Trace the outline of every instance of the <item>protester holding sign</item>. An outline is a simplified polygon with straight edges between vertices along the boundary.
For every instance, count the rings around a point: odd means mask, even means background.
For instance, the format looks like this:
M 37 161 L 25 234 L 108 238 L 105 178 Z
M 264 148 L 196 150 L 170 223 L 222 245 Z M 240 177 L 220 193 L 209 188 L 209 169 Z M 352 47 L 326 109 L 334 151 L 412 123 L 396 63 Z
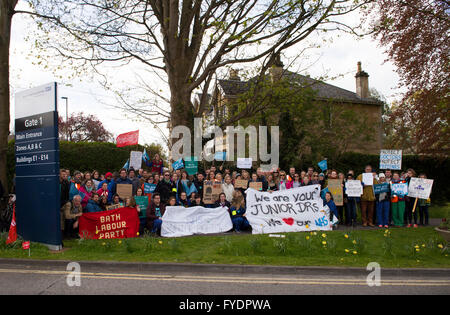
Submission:
M 414 228 L 418 228 L 417 221 L 417 212 L 413 212 L 413 210 L 415 199 L 408 196 L 406 196 L 405 199 L 405 223 L 408 228 L 411 227 L 413 216 L 414 218 Z M 408 185 L 409 186 L 411 179 L 411 178 L 416 177 L 416 174 L 414 170 L 410 168 L 410 169 L 407 170 L 405 180 Z
M 392 190 L 393 185 L 402 183 L 406 183 L 406 181 L 400 179 L 400 176 L 398 172 L 394 172 L 393 177 L 391 183 L 391 200 L 392 218 L 394 226 L 401 227 L 402 227 L 404 222 L 405 204 L 405 195 L 403 195 L 399 194 Z
M 418 203 L 419 203 L 420 224 L 421 225 L 425 225 L 426 227 L 429 223 L 429 208 L 431 204 L 431 202 L 430 198 L 426 198 L 428 199 L 419 199 Z M 425 179 L 427 178 L 425 174 L 420 174 L 418 178 Z
M 163 162 L 160 157 L 159 154 L 155 154 L 154 159 L 150 162 L 146 161 L 146 165 L 152 168 L 151 171 L 152 173 L 163 174 Z
M 344 186 L 344 197 L 346 201 L 345 203 L 346 211 L 346 225 L 349 226 L 354 226 L 356 225 L 356 221 L 357 215 L 356 216 L 357 203 L 359 203 L 361 194 L 362 194 L 361 184 L 359 181 L 355 181 L 353 178 L 353 174 L 349 173 L 347 175 L 346 182 Z M 353 182 L 351 181 L 356 182 L 356 183 L 358 190 L 357 194 L 349 194 L 348 191 L 349 183 Z
M 381 227 L 388 228 L 389 222 L 390 199 L 390 195 L 389 191 L 387 192 L 380 192 L 380 193 L 376 195 L 377 202 L 376 206 L 377 212 L 377 217 L 378 227 L 383 228 Z M 386 183 L 385 182 L 385 174 L 380 172 L 379 176 L 379 180 L 380 184 Z
M 374 226 L 373 221 L 374 212 L 375 206 L 375 197 L 373 188 L 373 184 L 378 184 L 378 181 L 374 177 L 372 173 L 372 168 L 369 164 L 365 168 L 365 174 L 360 174 L 356 179 L 362 181 L 364 176 L 366 180 L 365 185 L 363 182 L 363 193 L 361 197 L 361 203 L 360 201 L 361 209 L 361 214 L 363 225 L 364 227 L 368 225 L 372 227 Z M 370 182 L 372 183 L 369 183 L 369 176 L 372 176 Z

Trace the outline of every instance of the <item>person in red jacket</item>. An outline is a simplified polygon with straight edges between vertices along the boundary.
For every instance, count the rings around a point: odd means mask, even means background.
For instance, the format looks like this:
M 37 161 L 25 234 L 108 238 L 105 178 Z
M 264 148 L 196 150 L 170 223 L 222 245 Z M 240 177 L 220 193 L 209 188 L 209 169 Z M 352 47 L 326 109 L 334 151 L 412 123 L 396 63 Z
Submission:
M 146 162 L 146 165 L 152 168 L 151 171 L 152 173 L 163 174 L 163 162 L 159 155 L 160 154 L 155 154 L 155 155 L 154 159 L 150 162 Z

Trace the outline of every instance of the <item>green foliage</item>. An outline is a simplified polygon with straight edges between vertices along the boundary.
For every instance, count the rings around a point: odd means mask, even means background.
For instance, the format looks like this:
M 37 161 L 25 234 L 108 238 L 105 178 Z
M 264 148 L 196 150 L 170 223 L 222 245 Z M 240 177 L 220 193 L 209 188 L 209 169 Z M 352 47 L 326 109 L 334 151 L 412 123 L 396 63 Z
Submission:
M 117 148 L 115 143 L 95 142 L 79 142 L 77 143 L 65 141 L 60 141 L 60 167 L 66 169 L 83 171 L 88 171 L 97 170 L 102 173 L 117 171 L 122 167 L 130 156 L 130 151 L 143 151 L 144 147 L 151 159 L 156 153 L 160 154 L 162 159 L 166 161 L 162 146 L 158 144 L 152 144 L 148 146 L 142 146 L 142 145 Z M 8 143 L 7 161 L 8 171 L 8 182 L 11 184 L 15 170 L 14 147 L 14 140 Z

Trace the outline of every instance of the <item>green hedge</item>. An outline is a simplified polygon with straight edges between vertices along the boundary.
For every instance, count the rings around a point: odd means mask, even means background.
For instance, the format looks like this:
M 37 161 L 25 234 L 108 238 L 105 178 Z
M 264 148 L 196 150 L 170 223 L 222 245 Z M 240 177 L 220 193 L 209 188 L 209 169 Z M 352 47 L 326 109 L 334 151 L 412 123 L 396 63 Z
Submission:
M 79 142 L 77 143 L 64 141 L 60 141 L 60 167 L 66 169 L 83 171 L 88 171 L 97 170 L 101 173 L 117 171 L 122 168 L 125 163 L 130 156 L 130 151 L 143 151 L 145 147 L 148 154 L 151 158 L 158 152 L 164 160 L 165 158 L 160 145 L 151 144 L 150 146 L 130 146 L 119 148 L 114 143 L 94 142 Z M 14 144 L 14 140 L 8 143 L 7 161 L 8 167 L 8 181 L 10 185 L 15 171 Z
M 71 170 L 90 171 L 95 169 L 102 173 L 120 170 L 130 155 L 130 151 L 137 150 L 142 152 L 145 146 L 130 146 L 121 148 L 117 148 L 114 143 L 77 143 L 60 141 L 60 164 L 62 168 L 67 168 Z M 403 170 L 410 168 L 414 169 L 418 174 L 424 172 L 428 178 L 434 179 L 432 197 L 432 202 L 437 203 L 450 202 L 450 158 L 439 159 L 431 157 L 412 155 L 403 155 L 402 166 Z M 362 173 L 367 164 L 372 165 L 378 172 L 379 160 L 379 155 L 372 155 L 356 153 L 346 153 L 337 159 L 328 159 L 328 167 L 345 173 L 352 168 L 356 174 Z M 10 184 L 14 173 L 15 164 L 14 155 L 14 141 L 10 141 L 8 148 L 8 176 Z M 151 158 L 156 153 L 160 153 L 163 159 L 167 160 L 162 153 L 162 146 L 152 144 L 152 145 L 145 147 Z M 306 170 L 308 166 L 312 165 L 318 170 L 317 161 L 303 159 L 301 165 L 292 165 L 298 170 Z M 225 167 L 235 170 L 235 163 L 226 162 Z M 209 166 L 212 163 L 199 163 L 199 168 L 202 172 L 205 164 Z M 282 168 L 288 171 L 289 165 L 282 165 Z M 222 164 L 216 162 L 216 166 Z

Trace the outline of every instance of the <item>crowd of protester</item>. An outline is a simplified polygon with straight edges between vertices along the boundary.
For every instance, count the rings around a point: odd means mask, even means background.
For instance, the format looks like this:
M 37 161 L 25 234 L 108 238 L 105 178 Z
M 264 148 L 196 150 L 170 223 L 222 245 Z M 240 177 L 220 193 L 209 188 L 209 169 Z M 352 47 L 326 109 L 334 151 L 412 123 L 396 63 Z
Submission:
M 343 173 L 333 169 L 319 172 L 313 167 L 297 172 L 296 167 L 290 167 L 288 172 L 279 169 L 271 172 L 263 172 L 260 167 L 254 172 L 245 170 L 235 171 L 225 168 L 212 166 L 204 171 L 191 176 L 183 169 L 170 171 L 163 167 L 162 162 L 157 155 L 151 163 L 147 163 L 148 169 L 122 169 L 118 172 L 102 174 L 95 170 L 91 172 L 72 171 L 65 169 L 60 169 L 61 209 L 61 224 L 65 237 L 77 237 L 78 219 L 83 213 L 105 211 L 112 205 L 134 207 L 141 211 L 134 200 L 135 196 L 149 196 L 149 201 L 145 217 L 141 219 L 141 231 L 145 230 L 159 235 L 166 206 L 181 206 L 186 207 L 201 206 L 213 208 L 227 206 L 235 232 L 252 229 L 246 217 L 245 188 L 235 188 L 235 181 L 261 182 L 262 191 L 270 192 L 317 184 L 323 189 L 327 188 L 329 179 L 340 179 L 343 189 L 343 206 L 336 206 L 332 193 L 327 191 L 323 196 L 324 202 L 330 210 L 330 219 L 336 216 L 340 225 L 356 226 L 358 208 L 361 214 L 362 226 L 386 228 L 390 226 L 416 227 L 420 225 L 428 225 L 428 209 L 430 205 L 430 199 L 426 200 L 418 199 L 417 210 L 413 212 L 414 198 L 384 192 L 379 194 L 374 194 L 373 186 L 364 186 L 361 173 L 357 177 L 353 169 Z M 373 173 L 373 183 L 408 183 L 416 174 L 412 169 L 402 172 L 387 170 L 383 173 L 376 173 L 369 164 L 364 170 L 365 173 Z M 222 192 L 215 203 L 205 205 L 203 201 L 203 188 L 206 183 L 222 183 Z M 363 194 L 359 197 L 350 197 L 346 195 L 345 182 L 353 179 L 360 180 L 363 186 Z M 116 192 L 117 184 L 132 184 L 132 196 L 122 200 Z M 152 193 L 144 193 L 145 183 L 157 185 Z M 419 177 L 426 178 L 425 174 L 420 174 Z M 15 201 L 10 199 L 9 206 Z

